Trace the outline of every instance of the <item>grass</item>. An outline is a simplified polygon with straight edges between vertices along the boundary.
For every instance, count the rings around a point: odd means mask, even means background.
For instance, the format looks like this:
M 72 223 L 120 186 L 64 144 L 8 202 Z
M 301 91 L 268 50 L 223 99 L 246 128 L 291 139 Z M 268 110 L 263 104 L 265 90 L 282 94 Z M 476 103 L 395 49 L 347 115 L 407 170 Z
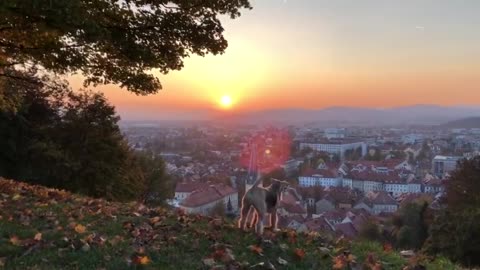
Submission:
M 136 203 L 122 204 L 84 197 L 61 191 L 0 179 L 0 268 L 11 269 L 188 269 L 263 269 L 271 263 L 277 269 L 332 269 L 334 265 L 348 269 L 361 269 L 369 263 L 379 264 L 385 269 L 401 269 L 409 263 L 393 251 L 385 252 L 380 244 L 367 242 L 352 242 L 345 240 L 333 241 L 317 233 L 299 234 L 292 231 L 273 232 L 267 231 L 263 240 L 251 233 L 238 230 L 232 221 L 198 216 L 190 216 L 160 208 L 148 208 Z M 427 269 L 456 269 L 448 260 L 440 259 L 429 264 Z

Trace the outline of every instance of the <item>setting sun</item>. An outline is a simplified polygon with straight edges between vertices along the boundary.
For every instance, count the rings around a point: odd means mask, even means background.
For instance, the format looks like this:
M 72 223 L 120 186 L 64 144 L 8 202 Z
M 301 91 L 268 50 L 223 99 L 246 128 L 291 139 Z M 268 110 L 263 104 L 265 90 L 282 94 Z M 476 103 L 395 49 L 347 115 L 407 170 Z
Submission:
M 232 98 L 230 96 L 226 95 L 224 96 L 222 96 L 220 100 L 220 105 L 224 108 L 230 108 L 232 105 Z

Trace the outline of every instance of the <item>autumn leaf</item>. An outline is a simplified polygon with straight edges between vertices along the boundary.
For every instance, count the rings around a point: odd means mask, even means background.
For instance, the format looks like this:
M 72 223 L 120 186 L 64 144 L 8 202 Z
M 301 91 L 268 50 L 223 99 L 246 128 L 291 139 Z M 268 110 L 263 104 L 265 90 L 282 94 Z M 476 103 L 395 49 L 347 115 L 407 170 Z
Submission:
M 34 239 L 34 240 L 39 241 L 41 241 L 42 237 L 42 233 L 39 232 L 35 234 Z
M 154 217 L 149 219 L 150 224 L 154 225 L 155 224 L 161 220 L 162 219 L 158 216 Z
M 387 243 L 383 245 L 383 248 L 384 252 L 389 253 L 393 251 L 393 248 L 391 244 L 389 243 Z
M 21 240 L 15 235 L 14 235 L 10 237 L 10 241 L 12 245 L 16 246 L 20 246 L 21 244 Z
M 347 262 L 345 257 L 344 255 L 340 255 L 333 258 L 333 264 L 332 268 L 335 269 L 343 269 L 347 266 Z
M 139 264 L 144 265 L 148 264 L 151 261 L 148 256 L 141 256 L 139 260 Z
M 74 228 L 75 231 L 80 234 L 84 233 L 86 231 L 86 227 L 80 224 L 77 224 Z
M 250 250 L 257 254 L 262 255 L 263 249 L 260 247 L 256 245 L 253 245 L 249 246 Z
M 297 259 L 302 260 L 303 260 L 303 259 L 305 256 L 305 251 L 302 249 L 297 249 L 299 248 L 295 249 L 294 253 Z
M 370 269 L 373 270 L 382 270 L 383 268 L 381 264 L 377 262 L 378 263 L 374 263 L 376 264 Z

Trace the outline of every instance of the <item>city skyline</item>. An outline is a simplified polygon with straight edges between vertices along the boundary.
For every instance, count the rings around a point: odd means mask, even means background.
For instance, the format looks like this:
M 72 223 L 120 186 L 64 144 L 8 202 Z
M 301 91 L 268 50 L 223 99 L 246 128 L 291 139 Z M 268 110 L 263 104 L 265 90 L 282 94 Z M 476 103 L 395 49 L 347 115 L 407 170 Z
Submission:
M 241 17 L 233 21 L 223 17 L 229 47 L 223 55 L 201 57 L 193 56 L 185 60 L 184 69 L 159 76 L 165 89 L 154 95 L 139 97 L 113 86 L 98 86 L 117 108 L 123 118 L 140 118 L 144 115 L 215 111 L 243 112 L 290 108 L 317 109 L 335 106 L 342 106 L 366 108 L 387 108 L 421 104 L 478 106 L 480 102 L 480 35 L 475 28 L 480 22 L 474 11 L 480 9 L 480 3 L 473 1 L 361 1 L 310 1 L 252 0 L 253 10 L 244 10 Z M 220 100 L 225 97 L 231 98 L 231 104 L 228 108 L 220 106 Z M 71 79 L 74 89 L 81 85 L 79 76 Z

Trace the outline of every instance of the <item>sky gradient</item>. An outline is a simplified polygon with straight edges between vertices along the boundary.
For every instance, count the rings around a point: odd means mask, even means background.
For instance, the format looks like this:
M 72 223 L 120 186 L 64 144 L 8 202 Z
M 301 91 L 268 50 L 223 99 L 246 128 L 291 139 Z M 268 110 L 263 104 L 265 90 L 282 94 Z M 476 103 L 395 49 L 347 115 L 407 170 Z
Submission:
M 223 20 L 229 47 L 224 55 L 203 57 L 193 56 L 185 60 L 185 69 L 160 76 L 164 89 L 159 94 L 144 97 L 136 96 L 114 86 L 99 87 L 117 108 L 123 119 L 140 119 L 147 115 L 150 120 L 154 114 L 161 118 L 172 114 L 187 115 L 193 111 L 219 110 L 218 102 L 224 94 L 232 97 L 233 105 L 230 110 L 241 112 L 278 108 L 307 108 L 312 109 L 333 106 L 371 107 L 380 108 L 419 104 L 458 105 L 480 105 L 480 0 L 318 0 L 253 0 L 253 10 L 245 10 L 240 18 L 232 21 L 227 18 Z M 80 86 L 79 78 L 72 78 L 73 87 Z

